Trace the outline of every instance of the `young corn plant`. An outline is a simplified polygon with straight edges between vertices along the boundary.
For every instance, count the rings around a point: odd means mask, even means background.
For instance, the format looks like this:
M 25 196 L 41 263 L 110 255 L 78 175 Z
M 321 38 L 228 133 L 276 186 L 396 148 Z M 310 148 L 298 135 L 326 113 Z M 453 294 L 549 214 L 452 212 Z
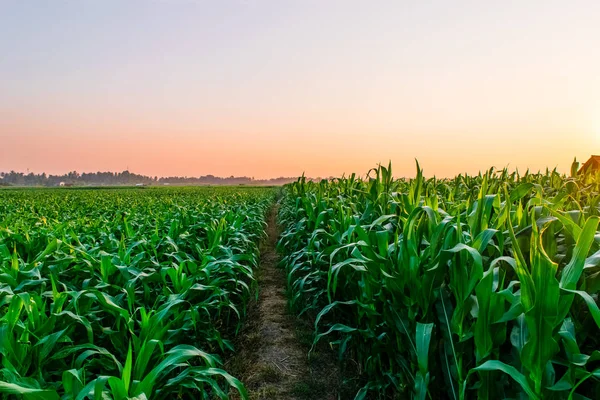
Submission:
M 213 398 L 227 398 L 230 390 L 237 390 L 243 399 L 247 397 L 244 386 L 222 368 L 221 356 L 233 351 L 232 338 L 242 323 L 248 301 L 256 292 L 254 272 L 258 262 L 258 242 L 264 235 L 264 217 L 275 196 L 272 189 L 205 188 L 162 188 L 141 191 L 129 189 L 64 191 L 54 190 L 3 191 L 0 195 L 3 212 L 0 231 L 0 397 L 34 399 L 113 399 Z

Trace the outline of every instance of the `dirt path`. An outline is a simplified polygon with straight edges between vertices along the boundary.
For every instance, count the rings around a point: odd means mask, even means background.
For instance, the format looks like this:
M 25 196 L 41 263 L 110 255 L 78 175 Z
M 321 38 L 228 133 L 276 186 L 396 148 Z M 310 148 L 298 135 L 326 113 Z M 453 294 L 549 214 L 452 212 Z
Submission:
M 229 370 L 247 386 L 251 400 L 264 399 L 274 400 L 283 399 L 290 400 L 303 399 L 335 399 L 334 393 L 328 393 L 335 389 L 325 383 L 331 379 L 331 370 L 324 377 L 322 368 L 329 368 L 328 363 L 317 361 L 309 362 L 307 355 L 311 338 L 307 336 L 306 327 L 287 311 L 286 282 L 284 270 L 277 268 L 278 258 L 275 248 L 279 231 L 276 222 L 276 208 L 269 213 L 267 231 L 268 237 L 261 247 L 261 259 L 258 273 L 259 295 L 258 302 L 250 305 L 248 319 L 236 345 L 236 355 L 227 363 Z

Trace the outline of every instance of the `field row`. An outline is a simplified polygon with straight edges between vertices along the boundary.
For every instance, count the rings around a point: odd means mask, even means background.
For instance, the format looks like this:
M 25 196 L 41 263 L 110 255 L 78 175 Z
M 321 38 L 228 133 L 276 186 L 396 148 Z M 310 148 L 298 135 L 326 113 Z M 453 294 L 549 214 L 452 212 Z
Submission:
M 26 399 L 116 399 L 215 398 L 226 398 L 233 387 L 245 398 L 245 390 L 239 381 L 223 370 L 220 356 L 233 349 L 230 341 L 245 314 L 248 301 L 256 292 L 253 270 L 258 262 L 258 242 L 264 234 L 264 216 L 275 195 L 271 189 L 203 188 L 163 188 L 159 189 L 77 190 L 2 190 L 0 195 L 0 353 L 2 360 L 0 375 L 0 392 L 5 399 L 8 394 L 23 394 Z
M 491 170 L 477 176 L 459 176 L 451 180 L 425 179 L 417 164 L 417 177 L 409 180 L 392 178 L 391 167 L 371 170 L 369 180 L 350 178 L 314 183 L 302 179 L 289 187 L 278 217 L 284 229 L 279 244 L 288 277 L 291 304 L 298 314 L 306 315 L 315 322 L 315 345 L 326 340 L 353 369 L 344 373 L 360 381 L 357 400 L 370 395 L 421 399 L 600 398 L 600 311 L 597 304 L 600 291 L 600 235 L 598 231 L 600 192 L 600 175 L 565 177 L 553 171 L 527 175 Z

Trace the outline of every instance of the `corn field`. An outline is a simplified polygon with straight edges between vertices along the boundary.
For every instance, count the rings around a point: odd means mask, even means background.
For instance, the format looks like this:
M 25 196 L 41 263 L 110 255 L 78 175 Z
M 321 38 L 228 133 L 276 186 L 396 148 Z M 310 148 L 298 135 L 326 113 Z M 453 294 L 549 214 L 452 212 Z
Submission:
M 295 312 L 314 321 L 314 346 L 326 341 L 342 360 L 351 360 L 357 371 L 359 383 L 356 398 L 477 399 L 600 399 L 600 311 L 597 304 L 600 287 L 600 234 L 598 228 L 600 209 L 600 174 L 577 175 L 576 163 L 569 178 L 554 171 L 533 174 L 491 169 L 476 176 L 459 175 L 453 179 L 425 178 L 418 164 L 415 179 L 393 179 L 391 165 L 370 170 L 367 180 L 350 177 L 313 183 L 303 178 L 288 187 L 278 214 L 283 230 L 278 246 L 287 277 L 290 305 Z
M 264 234 L 264 216 L 274 199 L 274 190 L 265 188 L 162 188 L 158 189 L 42 190 L 0 190 L 0 397 L 5 398 L 44 399 L 118 399 L 228 398 L 230 391 L 238 391 L 243 399 L 247 394 L 242 384 L 222 368 L 222 357 L 233 350 L 231 340 L 244 317 L 249 299 L 256 294 L 254 271 L 258 261 L 258 242 Z
M 570 178 L 553 171 L 532 174 L 490 169 L 475 176 L 460 175 L 452 179 L 425 178 L 418 164 L 415 179 L 394 179 L 391 166 L 372 169 L 365 179 L 350 177 L 313 182 L 303 177 L 285 188 L 278 208 L 280 265 L 286 272 L 289 304 L 295 314 L 314 323 L 314 340 L 309 355 L 325 344 L 339 357 L 342 376 L 356 387 L 355 399 L 600 399 L 600 219 L 600 173 L 578 174 L 574 163 Z M 259 262 L 259 243 L 265 234 L 265 215 L 276 201 L 277 191 L 267 188 L 199 188 L 174 187 L 135 189 L 2 189 L 0 193 L 0 398 L 34 400 L 214 398 L 248 397 L 245 386 L 227 371 L 224 361 L 237 351 L 232 342 L 244 323 L 249 303 L 258 294 L 255 275 Z

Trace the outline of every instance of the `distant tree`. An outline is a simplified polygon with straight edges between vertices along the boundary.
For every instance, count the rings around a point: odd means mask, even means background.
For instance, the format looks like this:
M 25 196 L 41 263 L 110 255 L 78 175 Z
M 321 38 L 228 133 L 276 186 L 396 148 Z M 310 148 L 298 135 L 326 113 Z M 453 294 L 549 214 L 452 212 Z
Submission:
M 30 172 L 26 174 L 12 170 L 9 172 L 0 172 L 0 181 L 4 185 L 33 186 L 58 186 L 61 182 L 65 182 L 80 185 L 93 185 L 97 186 L 110 185 L 131 185 L 139 183 L 149 184 L 156 183 L 163 183 L 187 185 L 236 185 L 243 184 L 266 185 L 279 185 L 295 181 L 297 178 L 286 178 L 282 177 L 265 180 L 258 180 L 253 177 L 236 177 L 232 175 L 226 178 L 218 177 L 212 175 L 208 175 L 196 177 L 163 177 L 159 178 L 132 173 L 127 170 L 120 172 L 102 172 L 80 173 L 73 171 L 63 175 L 48 175 L 45 173 L 37 174 Z

